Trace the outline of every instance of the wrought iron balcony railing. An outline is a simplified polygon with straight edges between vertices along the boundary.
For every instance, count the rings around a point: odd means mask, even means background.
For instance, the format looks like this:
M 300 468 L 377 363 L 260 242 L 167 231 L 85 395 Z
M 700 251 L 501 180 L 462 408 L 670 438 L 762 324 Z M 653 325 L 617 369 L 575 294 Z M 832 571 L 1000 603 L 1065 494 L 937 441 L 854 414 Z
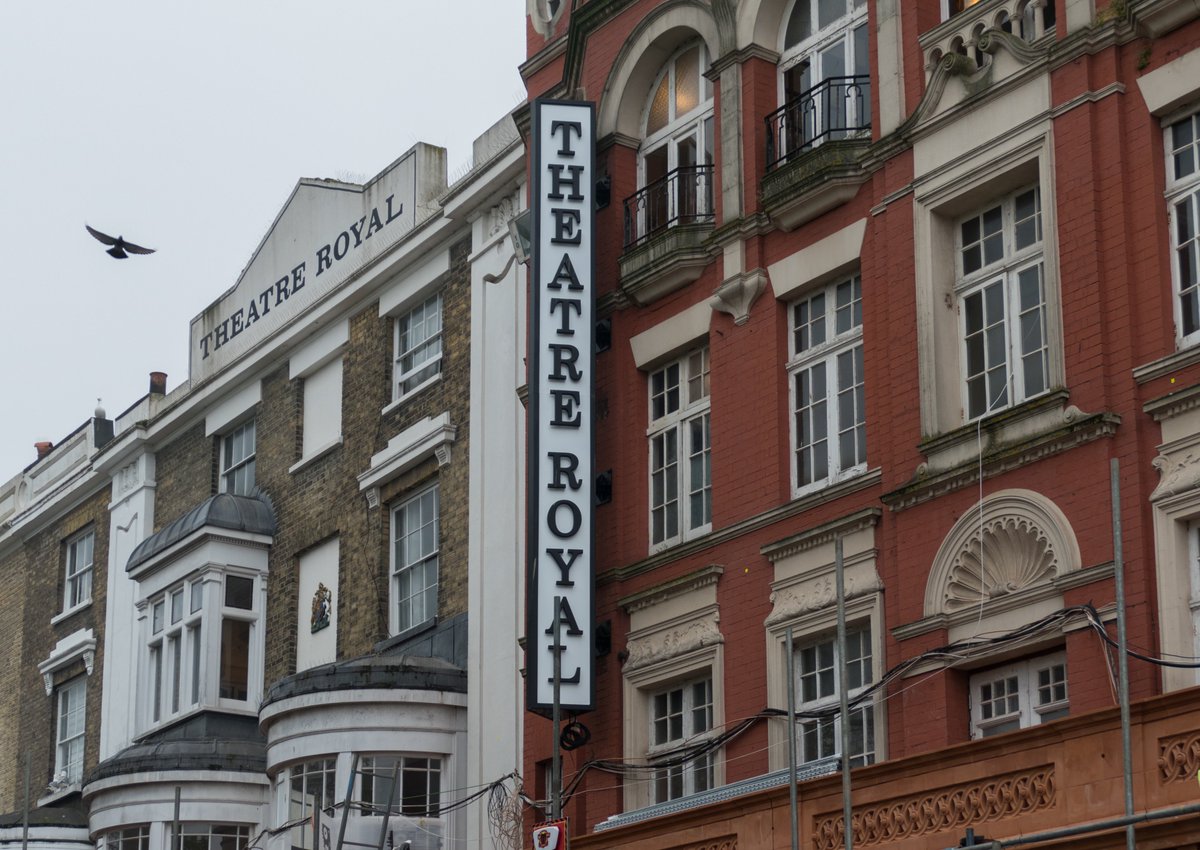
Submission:
M 826 140 L 845 138 L 864 130 L 869 130 L 871 125 L 869 75 L 827 78 L 775 111 L 765 117 L 767 141 L 767 168 L 771 169 L 795 155 L 806 151 Z
M 673 225 L 707 222 L 714 219 L 713 194 L 713 165 L 697 165 L 678 167 L 624 200 L 624 246 L 629 248 Z

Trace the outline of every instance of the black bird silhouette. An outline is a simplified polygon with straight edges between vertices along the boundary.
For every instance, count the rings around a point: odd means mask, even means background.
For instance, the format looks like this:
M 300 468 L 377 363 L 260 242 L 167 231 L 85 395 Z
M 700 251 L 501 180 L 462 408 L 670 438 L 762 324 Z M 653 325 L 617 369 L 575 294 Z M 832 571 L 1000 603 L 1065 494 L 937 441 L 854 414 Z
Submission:
M 125 252 L 143 255 L 153 254 L 156 250 L 143 247 L 126 241 L 120 236 L 114 238 L 91 227 L 85 223 L 86 230 L 96 239 L 104 244 L 113 246 L 105 252 L 117 259 L 125 259 L 129 255 Z

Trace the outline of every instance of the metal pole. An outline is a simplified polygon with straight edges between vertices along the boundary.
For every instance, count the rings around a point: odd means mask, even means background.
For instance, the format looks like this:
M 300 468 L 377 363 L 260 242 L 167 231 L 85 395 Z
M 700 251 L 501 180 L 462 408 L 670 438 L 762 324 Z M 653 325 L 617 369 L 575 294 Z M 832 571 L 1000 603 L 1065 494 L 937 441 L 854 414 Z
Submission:
M 837 610 L 837 633 L 838 665 L 841 729 L 841 755 L 844 839 L 845 850 L 852 850 L 853 846 L 850 764 L 850 721 L 848 699 L 848 675 L 846 661 L 846 631 L 843 544 L 842 538 L 838 536 L 835 540 L 835 567 Z
M 1110 477 L 1112 498 L 1115 592 L 1117 609 L 1119 690 L 1124 776 L 1125 815 L 1130 818 L 1134 813 L 1132 764 L 1131 725 L 1130 715 L 1124 571 L 1119 483 L 1119 460 L 1113 457 L 1110 461 Z M 1126 840 L 1127 850 L 1135 850 L 1134 824 L 1130 822 L 1126 826 Z
M 360 759 L 359 753 L 354 753 L 352 757 L 350 772 L 347 784 L 345 799 L 343 803 L 337 838 L 336 850 L 342 850 L 353 792 L 354 785 L 358 770 Z
M 560 693 L 561 673 L 561 645 L 560 641 L 561 619 L 561 596 L 554 596 L 554 618 L 553 627 L 554 649 L 553 678 L 552 728 L 551 806 L 551 820 L 558 820 L 561 816 L 561 755 L 559 741 L 561 718 Z
M 799 850 L 797 783 L 797 753 L 796 746 L 797 742 L 796 729 L 795 702 L 793 629 L 789 625 L 786 630 L 787 701 L 789 786 L 790 790 L 791 840 L 791 850 Z
M 28 751 L 26 751 L 24 761 L 24 793 L 23 816 L 22 850 L 28 850 L 29 814 L 30 784 L 30 764 Z
M 174 850 L 178 850 L 181 846 L 180 823 L 180 812 L 181 790 L 181 786 L 175 786 L 174 793 L 174 802 L 172 828 L 172 840 L 171 845 Z
M 1141 823 L 1189 815 L 1200 814 L 1200 804 L 1186 805 L 1146 812 L 1121 818 L 1114 818 L 1083 825 L 1060 828 L 993 842 L 996 845 L 1007 848 L 1029 844 L 1035 844 L 1057 839 L 1087 834 L 1115 828 L 1124 825 L 1131 829 L 1134 823 Z

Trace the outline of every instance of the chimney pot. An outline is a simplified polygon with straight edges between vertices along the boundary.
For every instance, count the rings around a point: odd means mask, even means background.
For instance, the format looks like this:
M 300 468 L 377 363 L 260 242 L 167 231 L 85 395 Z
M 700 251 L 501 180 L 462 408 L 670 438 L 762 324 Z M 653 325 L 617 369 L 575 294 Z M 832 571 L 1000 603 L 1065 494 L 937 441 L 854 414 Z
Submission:
M 150 379 L 149 392 L 152 394 L 164 395 L 166 391 L 167 373 L 159 371 L 154 371 L 150 373 Z
M 53 443 L 49 441 L 39 441 L 34 444 L 37 453 L 38 460 L 45 458 L 53 450 Z

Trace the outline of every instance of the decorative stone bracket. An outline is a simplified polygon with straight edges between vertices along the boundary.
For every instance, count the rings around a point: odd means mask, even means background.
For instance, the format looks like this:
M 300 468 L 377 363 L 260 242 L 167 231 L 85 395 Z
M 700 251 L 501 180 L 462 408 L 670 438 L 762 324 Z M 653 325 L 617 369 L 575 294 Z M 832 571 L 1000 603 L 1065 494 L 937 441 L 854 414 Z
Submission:
M 737 274 L 719 285 L 708 303 L 713 310 L 730 314 L 733 318 L 735 325 L 743 325 L 748 321 L 750 308 L 764 290 L 767 282 L 767 273 L 762 269 L 756 269 Z
M 93 630 L 89 628 L 79 630 L 58 641 L 46 660 L 40 663 L 38 669 L 42 676 L 46 693 L 49 697 L 53 691 L 55 674 L 82 658 L 86 672 L 90 676 L 94 670 L 95 652 L 97 643 Z

